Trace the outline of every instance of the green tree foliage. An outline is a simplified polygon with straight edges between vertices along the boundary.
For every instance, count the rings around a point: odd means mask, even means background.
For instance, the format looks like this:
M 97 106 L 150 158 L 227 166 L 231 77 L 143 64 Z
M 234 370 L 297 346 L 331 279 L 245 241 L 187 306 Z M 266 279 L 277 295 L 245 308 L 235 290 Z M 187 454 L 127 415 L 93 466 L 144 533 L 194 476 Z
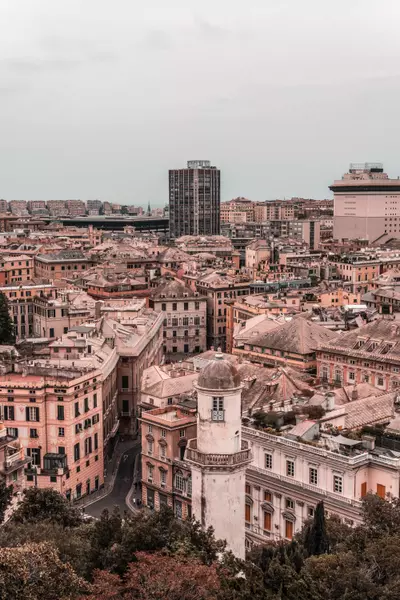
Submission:
M 329 549 L 329 542 L 326 528 L 324 506 L 323 501 L 317 504 L 312 522 L 307 526 L 304 543 L 306 552 L 307 552 L 308 556 L 319 555 L 328 553 Z
M 325 518 L 322 502 L 317 508 L 314 517 L 291 542 L 270 543 L 253 549 L 245 562 L 225 551 L 225 542 L 215 540 L 212 530 L 203 531 L 197 522 L 176 520 L 169 508 L 156 513 L 144 510 L 137 514 L 121 516 L 118 511 L 103 513 L 101 519 L 83 523 L 78 513 L 55 492 L 29 490 L 14 518 L 0 528 L 0 598 L 48 599 L 153 600 L 164 598 L 186 600 L 339 600 L 391 600 L 400 597 L 400 501 L 369 495 L 363 500 L 363 523 L 355 527 L 348 526 L 335 517 Z
M 4 482 L 0 482 L 0 524 L 3 523 L 6 511 L 11 502 L 13 491 L 13 486 L 7 486 Z
M 0 344 L 13 344 L 15 340 L 14 331 L 14 326 L 10 316 L 9 311 L 8 302 L 6 296 L 2 293 L 0 293 Z
M 0 600 L 65 600 L 77 597 L 88 590 L 87 583 L 80 579 L 69 565 L 62 563 L 55 549 L 49 544 L 33 544 L 29 543 L 17 548 L 0 548 Z
M 13 516 L 14 522 L 29 522 L 48 521 L 58 523 L 64 527 L 71 526 L 76 526 L 82 523 L 82 518 L 81 513 L 70 505 L 66 498 L 51 488 L 46 489 L 32 488 L 25 490 L 23 499 Z

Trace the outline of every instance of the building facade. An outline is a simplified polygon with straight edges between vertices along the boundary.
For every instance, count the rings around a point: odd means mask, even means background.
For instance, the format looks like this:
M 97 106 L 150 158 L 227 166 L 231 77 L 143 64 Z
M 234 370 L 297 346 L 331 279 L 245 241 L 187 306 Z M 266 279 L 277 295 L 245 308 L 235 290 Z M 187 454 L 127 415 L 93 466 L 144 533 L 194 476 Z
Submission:
M 169 170 L 169 217 L 170 237 L 174 239 L 184 235 L 217 235 L 220 231 L 220 171 L 208 161 L 188 161 L 186 169 Z
M 400 179 L 390 179 L 384 171 L 382 163 L 372 163 L 356 164 L 350 164 L 349 172 L 344 175 L 341 180 L 337 180 L 329 187 L 334 193 L 334 238 L 339 239 L 355 239 L 359 238 L 366 239 L 370 242 L 384 242 L 391 238 L 400 238 Z
M 191 517 L 192 480 L 190 467 L 184 460 L 186 447 L 189 439 L 192 439 L 196 431 L 196 422 L 195 411 L 185 411 L 176 405 L 163 408 L 158 408 L 142 413 L 141 422 L 142 456 L 142 504 L 158 511 L 162 505 L 168 506 L 173 510 L 176 517 L 180 519 Z

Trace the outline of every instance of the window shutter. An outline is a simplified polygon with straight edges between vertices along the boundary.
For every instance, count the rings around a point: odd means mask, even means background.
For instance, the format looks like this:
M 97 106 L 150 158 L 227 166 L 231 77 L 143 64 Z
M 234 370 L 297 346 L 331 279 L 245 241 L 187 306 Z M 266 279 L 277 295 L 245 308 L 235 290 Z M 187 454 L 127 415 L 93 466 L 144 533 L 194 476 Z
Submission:
M 26 407 L 26 421 L 28 421 L 29 423 L 30 419 L 29 407 Z

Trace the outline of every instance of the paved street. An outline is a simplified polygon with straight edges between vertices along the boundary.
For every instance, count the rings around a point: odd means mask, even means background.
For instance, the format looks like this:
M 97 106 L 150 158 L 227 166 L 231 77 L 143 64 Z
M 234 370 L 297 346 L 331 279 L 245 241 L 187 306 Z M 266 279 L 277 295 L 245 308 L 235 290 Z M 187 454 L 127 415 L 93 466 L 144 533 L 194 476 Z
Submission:
M 122 456 L 115 482 L 113 490 L 109 495 L 90 505 L 85 508 L 85 512 L 89 515 L 96 517 L 99 517 L 104 509 L 112 510 L 117 505 L 122 513 L 128 509 L 125 503 L 125 499 L 132 485 L 134 473 L 135 458 L 140 454 L 140 443 L 138 442 L 135 446 L 126 451 Z

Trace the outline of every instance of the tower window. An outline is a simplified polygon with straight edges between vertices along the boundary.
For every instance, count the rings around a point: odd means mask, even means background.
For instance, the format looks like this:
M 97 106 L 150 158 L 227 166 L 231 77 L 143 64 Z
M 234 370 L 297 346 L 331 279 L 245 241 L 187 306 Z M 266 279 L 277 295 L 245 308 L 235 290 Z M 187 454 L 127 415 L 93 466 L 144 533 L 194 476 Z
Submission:
M 224 421 L 224 401 L 223 397 L 213 397 L 212 402 L 212 407 L 211 416 L 213 421 Z

